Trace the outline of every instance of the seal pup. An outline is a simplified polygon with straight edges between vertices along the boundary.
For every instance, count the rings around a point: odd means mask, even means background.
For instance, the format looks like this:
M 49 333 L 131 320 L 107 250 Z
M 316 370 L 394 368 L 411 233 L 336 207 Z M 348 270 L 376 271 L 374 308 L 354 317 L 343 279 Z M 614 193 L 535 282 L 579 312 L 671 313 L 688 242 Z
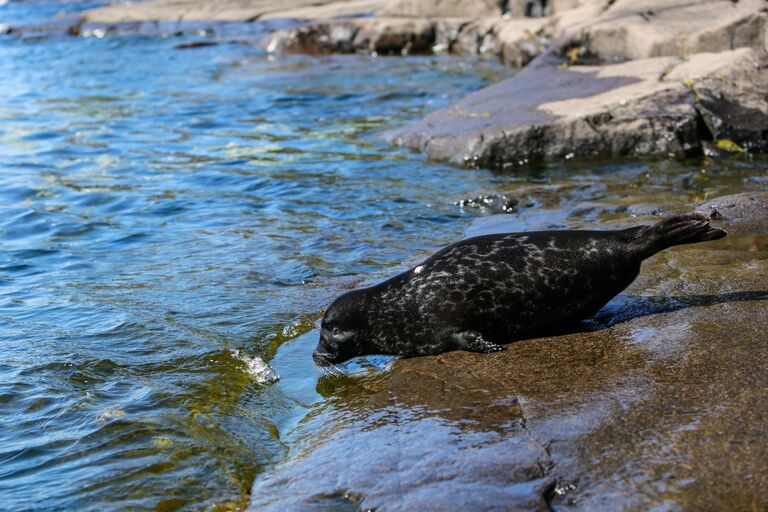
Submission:
M 312 355 L 315 363 L 322 367 L 342 362 L 356 356 L 371 354 L 412 356 L 436 354 L 452 350 L 462 350 L 485 353 L 503 350 L 502 345 L 523 337 L 552 330 L 590 317 L 637 278 L 643 260 L 671 246 L 715 240 L 725 237 L 727 232 L 709 225 L 709 217 L 704 213 L 692 212 L 672 215 L 651 226 L 645 225 L 622 230 L 604 231 L 568 230 L 493 234 L 466 239 L 442 249 L 415 267 L 375 286 L 352 291 L 337 298 L 327 310 L 322 320 L 319 344 Z

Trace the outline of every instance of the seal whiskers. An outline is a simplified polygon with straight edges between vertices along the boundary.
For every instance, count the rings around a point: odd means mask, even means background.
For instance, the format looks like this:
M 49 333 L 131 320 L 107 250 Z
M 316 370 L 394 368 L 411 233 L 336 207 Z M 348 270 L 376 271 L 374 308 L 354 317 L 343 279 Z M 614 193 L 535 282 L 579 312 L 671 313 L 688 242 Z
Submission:
M 334 376 L 341 375 L 344 373 L 335 363 L 329 362 L 323 364 L 313 361 L 313 366 L 322 372 L 326 376 Z
M 636 278 L 643 260 L 669 247 L 718 239 L 726 236 L 725 231 L 710 226 L 708 216 L 697 211 L 670 216 L 653 225 L 612 231 L 571 230 L 492 234 L 463 240 L 440 250 L 417 266 L 377 285 L 347 293 L 337 298 L 327 310 L 322 320 L 320 341 L 313 355 L 315 362 L 324 369 L 353 357 L 368 354 L 384 354 L 409 356 L 434 354 L 457 349 L 479 352 L 503 350 L 503 345 L 524 337 L 549 331 L 590 317 Z

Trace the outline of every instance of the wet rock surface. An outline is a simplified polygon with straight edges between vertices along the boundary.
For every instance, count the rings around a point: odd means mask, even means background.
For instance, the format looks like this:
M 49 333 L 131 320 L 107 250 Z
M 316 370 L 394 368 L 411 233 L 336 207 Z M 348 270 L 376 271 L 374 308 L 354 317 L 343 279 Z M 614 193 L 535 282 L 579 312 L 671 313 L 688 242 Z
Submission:
M 269 38 L 264 45 L 269 53 L 300 53 L 316 55 L 339 53 L 352 53 L 359 52 L 389 54 L 430 53 L 435 40 L 435 24 L 426 20 L 402 18 L 375 18 L 359 20 L 355 19 L 341 22 L 320 22 L 278 31 Z
M 768 423 L 764 410 L 768 360 L 764 331 L 768 316 L 768 238 L 744 232 L 715 243 L 668 250 L 647 261 L 638 280 L 580 329 L 548 337 L 512 343 L 503 354 L 483 355 L 460 352 L 397 361 L 390 370 L 363 377 L 325 377 L 316 388 L 328 401 L 328 408 L 301 428 L 306 433 L 294 452 L 254 483 L 250 510 L 314 509 L 319 510 L 500 510 L 646 510 L 656 508 L 692 510 L 758 510 L 768 506 L 764 490 L 768 484 L 768 445 L 763 442 Z

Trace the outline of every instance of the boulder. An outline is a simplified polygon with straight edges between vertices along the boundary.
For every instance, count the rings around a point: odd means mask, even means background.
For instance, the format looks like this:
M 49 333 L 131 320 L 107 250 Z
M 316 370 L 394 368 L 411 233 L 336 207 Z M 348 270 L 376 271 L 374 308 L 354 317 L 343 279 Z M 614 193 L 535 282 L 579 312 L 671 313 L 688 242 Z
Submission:
M 768 148 L 768 100 L 763 93 L 768 87 L 768 69 L 765 56 L 751 49 L 741 49 L 717 54 L 696 54 L 689 58 L 661 57 L 628 62 L 611 66 L 531 66 L 511 78 L 470 95 L 450 107 L 434 112 L 422 120 L 383 134 L 391 142 L 424 151 L 432 158 L 461 165 L 500 168 L 527 163 L 533 159 L 631 155 L 684 155 L 701 154 L 705 143 L 725 135 L 732 136 L 734 144 L 756 151 Z
M 358 21 L 354 23 L 359 28 L 352 43 L 353 47 L 360 50 L 385 54 L 390 53 L 425 53 L 431 51 L 435 39 L 434 32 L 434 24 L 428 20 L 418 19 L 399 19 L 375 18 L 370 20 Z
M 546 50 L 549 40 L 541 34 L 546 23 L 536 19 L 491 20 L 487 19 L 470 20 L 458 18 L 442 18 L 436 19 L 397 17 L 374 17 L 325 21 L 318 21 L 278 30 L 270 35 L 264 45 L 270 53 L 300 53 L 304 54 L 361 53 L 397 54 L 443 52 L 473 56 L 499 56 L 506 64 L 522 66 Z
M 372 18 L 368 19 L 355 19 L 332 22 L 315 22 L 276 31 L 266 40 L 265 45 L 269 53 L 297 53 L 314 55 L 356 52 L 390 54 L 425 53 L 431 51 L 435 40 L 435 24 L 427 20 L 404 18 Z

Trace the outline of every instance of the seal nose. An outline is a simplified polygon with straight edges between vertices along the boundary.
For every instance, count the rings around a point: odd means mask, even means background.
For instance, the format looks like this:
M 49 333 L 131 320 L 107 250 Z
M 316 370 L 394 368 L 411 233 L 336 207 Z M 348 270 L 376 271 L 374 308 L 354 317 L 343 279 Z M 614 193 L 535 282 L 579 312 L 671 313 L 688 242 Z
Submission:
M 312 356 L 315 363 L 321 366 L 328 365 L 331 363 L 332 355 L 328 353 L 320 351 L 316 349 L 313 353 Z
M 321 329 L 320 336 L 320 340 L 312 355 L 314 362 L 320 366 L 333 364 L 332 363 L 335 357 L 333 351 L 328 349 L 332 338 L 329 332 L 325 329 Z

